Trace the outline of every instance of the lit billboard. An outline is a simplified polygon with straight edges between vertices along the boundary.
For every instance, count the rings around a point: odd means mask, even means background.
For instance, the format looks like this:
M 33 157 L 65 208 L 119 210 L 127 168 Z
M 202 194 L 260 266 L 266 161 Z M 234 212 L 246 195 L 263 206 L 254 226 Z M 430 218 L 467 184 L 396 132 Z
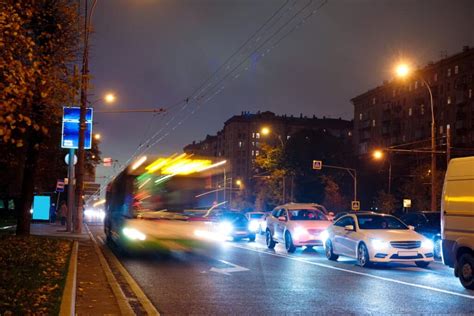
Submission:
M 63 110 L 62 133 L 62 137 L 61 144 L 62 148 L 71 148 L 78 149 L 79 139 L 79 135 L 80 107 L 64 107 Z M 86 124 L 84 146 L 85 149 L 91 149 L 92 139 L 93 108 L 87 108 L 86 113 Z

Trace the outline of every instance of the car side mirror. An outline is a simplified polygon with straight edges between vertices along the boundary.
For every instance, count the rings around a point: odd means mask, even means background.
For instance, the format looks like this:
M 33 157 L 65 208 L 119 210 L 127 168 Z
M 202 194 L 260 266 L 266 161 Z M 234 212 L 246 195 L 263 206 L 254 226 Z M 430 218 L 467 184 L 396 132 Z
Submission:
M 353 225 L 347 225 L 343 228 L 347 231 L 355 231 L 355 229 Z
M 335 215 L 334 212 L 329 212 L 328 215 L 332 217 Z
M 285 222 L 286 221 L 286 217 L 282 216 L 280 216 L 279 215 L 278 220 L 281 221 Z
M 408 225 L 408 228 L 411 230 L 415 230 L 415 227 L 411 225 Z

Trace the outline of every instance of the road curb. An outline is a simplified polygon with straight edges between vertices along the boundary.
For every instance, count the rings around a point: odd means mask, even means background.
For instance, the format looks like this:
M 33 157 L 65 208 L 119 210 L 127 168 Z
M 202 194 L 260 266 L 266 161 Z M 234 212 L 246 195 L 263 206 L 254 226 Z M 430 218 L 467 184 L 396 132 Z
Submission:
M 93 241 L 94 249 L 99 258 L 99 260 L 105 275 L 114 295 L 122 315 L 135 315 L 135 314 L 126 297 L 112 272 L 108 263 L 97 243 L 97 242 L 89 229 L 87 225 L 84 225 L 86 228 L 90 238 Z
M 113 264 L 119 271 L 125 279 L 128 284 L 134 293 L 147 314 L 150 315 L 154 315 L 159 316 L 160 314 L 137 283 L 125 268 L 115 256 L 111 251 L 104 247 L 104 251 L 112 262 Z
M 74 241 L 68 267 L 68 271 L 62 297 L 61 298 L 61 303 L 60 308 L 59 315 L 75 315 L 76 291 L 77 269 L 78 247 L 78 241 Z

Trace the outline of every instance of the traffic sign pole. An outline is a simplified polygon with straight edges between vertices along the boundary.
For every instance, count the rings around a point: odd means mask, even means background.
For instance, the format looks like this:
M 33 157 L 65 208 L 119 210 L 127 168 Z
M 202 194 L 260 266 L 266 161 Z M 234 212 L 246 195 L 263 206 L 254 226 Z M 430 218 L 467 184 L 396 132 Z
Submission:
M 67 227 L 67 231 L 72 232 L 73 224 L 72 226 L 73 215 L 74 205 L 75 207 L 74 200 L 74 196 L 75 192 L 74 187 L 74 164 L 75 150 L 74 148 L 70 148 L 69 152 L 68 173 L 68 200 Z

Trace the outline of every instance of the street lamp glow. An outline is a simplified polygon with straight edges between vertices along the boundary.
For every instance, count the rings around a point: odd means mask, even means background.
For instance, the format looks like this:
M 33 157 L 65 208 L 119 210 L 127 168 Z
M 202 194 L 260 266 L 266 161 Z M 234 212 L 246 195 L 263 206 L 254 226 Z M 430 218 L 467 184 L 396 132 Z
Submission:
M 96 140 L 100 140 L 101 139 L 101 135 L 97 133 L 95 134 L 94 135 L 94 139 Z
M 107 103 L 113 103 L 116 99 L 115 95 L 112 93 L 107 93 L 104 97 L 104 101 Z
M 380 150 L 375 150 L 373 153 L 373 158 L 377 160 L 379 160 L 383 158 L 383 152 Z
M 261 130 L 261 134 L 264 135 L 269 135 L 270 133 L 270 129 L 267 127 L 263 127 Z
M 237 180 L 236 181 L 236 185 L 241 186 L 242 185 L 242 181 L 239 179 Z
M 395 72 L 397 76 L 403 78 L 408 76 L 410 72 L 410 68 L 407 64 L 403 63 L 398 65 L 397 65 L 395 69 Z

